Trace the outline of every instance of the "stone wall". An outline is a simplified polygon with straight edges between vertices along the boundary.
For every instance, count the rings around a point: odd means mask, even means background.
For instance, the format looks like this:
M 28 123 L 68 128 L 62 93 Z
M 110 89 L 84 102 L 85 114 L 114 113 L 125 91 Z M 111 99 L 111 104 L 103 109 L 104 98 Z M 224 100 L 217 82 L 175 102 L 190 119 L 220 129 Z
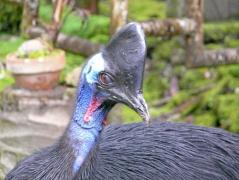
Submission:
M 28 91 L 9 88 L 4 91 L 1 95 L 0 103 L 0 180 L 4 177 L 7 172 L 15 166 L 17 162 L 27 155 L 42 147 L 52 144 L 63 132 L 69 121 L 72 107 L 72 99 L 65 95 L 65 90 L 62 89 L 51 92 L 35 94 Z

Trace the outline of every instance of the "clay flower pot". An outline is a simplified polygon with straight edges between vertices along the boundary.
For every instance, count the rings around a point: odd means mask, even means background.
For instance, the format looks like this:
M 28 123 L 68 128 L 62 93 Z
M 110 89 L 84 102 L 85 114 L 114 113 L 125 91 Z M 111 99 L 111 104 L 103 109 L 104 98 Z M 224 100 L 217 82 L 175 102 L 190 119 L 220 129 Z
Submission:
M 49 90 L 54 88 L 57 84 L 58 83 L 61 70 L 64 68 L 65 64 L 65 52 L 61 50 L 58 50 L 54 53 L 52 53 L 47 56 L 34 59 L 22 58 L 17 57 L 17 55 L 13 53 L 14 54 L 9 54 L 6 58 L 6 66 L 8 70 L 12 73 L 14 78 L 15 78 L 16 85 L 21 88 L 23 88 L 31 90 Z

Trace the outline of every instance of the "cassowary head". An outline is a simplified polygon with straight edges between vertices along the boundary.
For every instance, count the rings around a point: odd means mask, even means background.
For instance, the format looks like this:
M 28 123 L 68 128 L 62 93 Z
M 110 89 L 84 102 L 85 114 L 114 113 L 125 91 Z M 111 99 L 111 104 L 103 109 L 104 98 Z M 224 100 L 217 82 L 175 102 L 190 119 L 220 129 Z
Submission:
M 143 76 L 145 61 L 146 48 L 144 34 L 140 26 L 136 23 L 129 23 L 116 33 L 112 38 L 108 45 L 99 53 L 91 57 L 83 68 L 80 80 L 80 91 L 85 88 L 84 92 L 89 94 L 90 99 L 83 102 L 89 104 L 85 110 L 84 121 L 90 123 L 90 115 L 98 109 L 105 109 L 107 112 L 115 103 L 123 103 L 135 110 L 145 121 L 148 121 L 149 117 L 148 109 L 142 94 L 142 88 Z M 80 93 L 77 98 L 80 99 L 82 95 Z M 99 116 L 103 113 L 100 113 L 95 116 Z

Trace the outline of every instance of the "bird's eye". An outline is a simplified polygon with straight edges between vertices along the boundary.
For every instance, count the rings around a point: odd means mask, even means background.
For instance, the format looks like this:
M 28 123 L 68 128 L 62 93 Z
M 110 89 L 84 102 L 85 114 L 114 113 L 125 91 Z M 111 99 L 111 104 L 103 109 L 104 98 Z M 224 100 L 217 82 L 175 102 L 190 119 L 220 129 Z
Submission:
M 112 78 L 109 74 L 105 72 L 101 72 L 99 75 L 99 81 L 102 85 L 107 86 L 112 84 L 113 82 Z

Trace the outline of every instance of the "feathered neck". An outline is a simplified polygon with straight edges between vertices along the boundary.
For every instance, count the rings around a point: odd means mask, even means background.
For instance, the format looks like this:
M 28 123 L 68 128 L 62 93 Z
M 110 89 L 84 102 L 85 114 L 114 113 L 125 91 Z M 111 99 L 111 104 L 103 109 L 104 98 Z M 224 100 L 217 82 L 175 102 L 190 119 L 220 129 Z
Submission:
M 82 77 L 80 83 L 78 91 L 77 96 L 75 107 L 71 121 L 68 130 L 67 135 L 69 138 L 70 142 L 69 142 L 73 149 L 75 156 L 75 161 L 73 164 L 73 173 L 76 173 L 80 168 L 82 164 L 88 155 L 90 151 L 94 145 L 98 136 L 103 127 L 103 122 L 106 118 L 109 111 L 113 106 L 103 101 L 101 97 L 86 81 L 84 77 Z

